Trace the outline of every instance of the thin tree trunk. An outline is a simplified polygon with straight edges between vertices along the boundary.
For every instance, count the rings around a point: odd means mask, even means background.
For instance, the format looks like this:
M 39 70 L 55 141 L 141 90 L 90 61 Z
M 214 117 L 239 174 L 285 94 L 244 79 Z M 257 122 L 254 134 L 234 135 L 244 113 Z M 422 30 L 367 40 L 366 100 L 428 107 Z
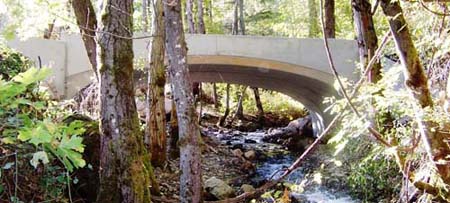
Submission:
M 133 23 L 133 0 L 107 0 L 100 27 L 103 34 L 99 34 L 99 60 L 100 92 L 100 130 L 101 134 L 100 153 L 100 187 L 97 202 L 127 203 L 142 202 L 150 202 L 150 190 L 149 192 L 151 166 L 148 162 L 149 157 L 145 149 L 139 123 L 134 96 L 133 71 L 133 48 L 131 39 L 119 38 L 114 36 L 132 37 Z
M 199 100 L 198 98 L 199 106 L 199 112 L 198 119 L 198 123 L 201 124 L 202 112 L 203 114 L 202 110 L 203 112 L 202 98 L 203 94 L 202 93 L 202 83 L 200 83 L 199 88 L 200 92 L 199 90 Z
M 76 19 L 79 28 L 82 35 L 82 38 L 88 57 L 97 80 L 98 82 L 97 59 L 97 55 L 96 38 L 95 40 L 97 25 L 97 21 L 95 11 L 91 1 L 89 0 L 72 0 L 71 3 Z
M 181 175 L 180 178 L 180 202 L 185 203 L 189 203 L 193 202 L 198 203 L 203 201 L 202 198 L 203 191 L 202 186 L 200 146 L 200 132 L 198 124 L 196 121 L 197 116 L 194 107 L 194 97 L 192 93 L 192 86 L 187 65 L 187 49 L 183 31 L 181 12 L 181 4 L 180 0 L 175 0 L 165 4 L 164 9 L 166 32 L 166 45 L 169 62 L 169 73 L 172 85 L 172 91 L 176 105 L 179 128 L 180 162 Z
M 163 4 L 162 0 L 152 0 L 151 9 L 152 7 L 152 33 L 153 37 L 150 43 L 149 58 L 150 63 L 149 65 L 148 78 L 147 99 L 148 109 L 147 107 L 146 118 L 147 129 L 146 138 L 147 142 L 146 143 L 151 154 L 152 163 L 156 166 L 163 166 L 166 160 L 166 132 L 165 109 L 165 100 L 164 89 L 166 81 L 164 61 L 165 47 L 164 45 L 165 35 L 163 13 Z
M 248 86 L 244 86 L 241 91 L 241 95 L 240 93 L 239 98 L 236 111 L 233 119 L 235 118 L 242 119 L 244 118 L 243 109 L 243 102 L 247 87 Z
M 413 42 L 401 8 L 398 1 L 382 0 L 380 4 L 384 13 L 388 18 L 391 31 L 393 35 L 400 60 L 404 68 L 405 82 L 406 85 L 410 91 L 412 97 L 419 103 L 422 108 L 428 107 L 433 108 L 433 101 L 428 86 L 428 81 L 421 63 L 416 49 Z M 416 118 L 418 122 L 422 140 L 428 155 L 432 163 L 434 163 L 441 177 L 446 184 L 450 184 L 450 168 L 448 154 L 450 154 L 450 150 L 446 142 L 447 135 L 443 133 L 437 132 L 438 125 L 431 121 L 425 121 L 422 115 L 423 109 L 417 109 Z
M 365 67 L 371 59 L 375 54 L 375 52 L 378 48 L 378 41 L 373 21 L 373 17 L 371 13 L 371 9 L 372 7 L 368 0 L 352 0 L 352 5 L 353 15 L 357 37 L 358 44 L 360 57 L 360 63 Z M 378 61 L 373 64 L 371 71 L 369 73 L 369 81 L 375 83 L 381 79 L 381 71 L 382 67 L 379 61 Z
M 148 32 L 149 28 L 148 27 L 149 22 L 148 13 L 148 6 L 149 0 L 142 0 L 142 10 L 143 26 L 143 30 L 144 32 Z M 154 16 L 153 13 L 152 16 Z
M 186 8 L 185 6 L 186 12 L 186 18 L 188 25 L 188 33 L 192 34 L 196 33 L 196 31 L 193 16 L 193 0 L 186 0 Z
M 233 16 L 232 31 L 232 35 L 237 35 L 238 33 L 238 14 L 239 0 L 234 0 L 234 11 Z
M 264 112 L 262 104 L 260 97 L 259 90 L 257 87 L 252 87 L 255 98 L 255 101 L 258 112 L 257 110 L 257 116 L 259 124 L 262 125 L 264 124 Z
M 224 115 L 219 119 L 219 121 L 218 125 L 220 126 L 224 126 L 227 116 L 228 117 L 230 110 L 230 104 L 229 106 L 230 100 L 230 84 L 227 84 L 226 89 L 226 103 Z
M 239 21 L 240 33 L 241 35 L 245 35 L 245 30 L 246 32 L 245 28 L 244 13 L 244 0 L 236 0 L 239 1 Z
M 197 0 L 197 30 L 199 34 L 206 34 L 204 19 L 204 10 L 203 5 L 204 1 L 202 0 Z
M 219 103 L 217 91 L 217 87 L 216 83 L 211 84 L 213 85 L 213 98 L 214 108 L 217 109 L 219 108 Z M 450 93 L 450 88 L 449 91 Z
M 328 38 L 335 38 L 335 0 L 325 0 L 324 6 L 325 14 L 325 25 L 324 23 L 325 29 L 325 36 Z
M 317 37 L 320 31 L 319 26 L 318 16 L 317 9 L 317 5 L 316 0 L 308 0 L 309 18 L 309 32 L 308 37 L 312 38 Z

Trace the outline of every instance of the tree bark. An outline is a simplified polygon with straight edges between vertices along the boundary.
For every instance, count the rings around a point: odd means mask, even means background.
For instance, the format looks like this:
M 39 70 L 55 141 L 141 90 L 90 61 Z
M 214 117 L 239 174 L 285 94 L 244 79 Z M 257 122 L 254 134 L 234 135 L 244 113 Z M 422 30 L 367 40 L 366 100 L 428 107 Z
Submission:
M 335 38 L 335 0 L 325 0 L 324 4 L 325 16 L 325 20 L 324 18 L 325 24 L 324 23 L 325 29 L 325 37 L 330 38 Z
M 143 143 L 143 134 L 139 131 L 140 127 L 134 97 L 133 70 L 133 53 L 132 40 L 115 36 L 121 36 L 131 38 L 133 34 L 133 0 L 107 0 L 100 27 L 101 33 L 98 38 L 99 48 L 100 106 L 100 130 L 101 134 L 100 149 L 100 187 L 97 202 L 122 202 L 126 203 L 143 202 L 150 202 L 150 177 L 151 167 L 148 156 Z
M 241 95 L 240 93 L 239 98 L 236 111 L 233 119 L 238 118 L 238 119 L 242 119 L 244 118 L 243 109 L 243 102 L 247 87 L 248 86 L 244 86 L 241 91 Z
M 360 57 L 360 63 L 365 67 L 375 54 L 375 52 L 378 48 L 378 41 L 373 21 L 373 16 L 371 13 L 371 9 L 372 7 L 368 0 L 352 0 L 352 8 L 356 31 Z M 377 83 L 381 78 L 381 71 L 382 67 L 379 61 L 376 61 L 373 65 L 368 77 L 370 82 Z
M 309 18 L 309 32 L 308 37 L 313 38 L 317 37 L 320 32 L 319 25 L 318 17 L 316 0 L 308 0 Z
M 206 34 L 204 19 L 204 10 L 203 5 L 204 1 L 202 0 L 197 0 L 197 30 L 199 34 Z
M 264 119 L 264 112 L 261 100 L 260 99 L 259 89 L 256 87 L 252 87 L 255 98 L 255 101 L 258 112 L 257 113 L 258 123 L 261 125 L 263 125 Z
M 218 109 L 219 107 L 219 103 L 217 91 L 217 87 L 216 83 L 211 84 L 213 85 L 213 98 L 214 108 Z M 450 89 L 449 90 L 450 92 Z
M 230 107 L 229 103 L 230 99 L 230 84 L 227 84 L 226 89 L 226 103 L 224 115 L 219 119 L 219 121 L 218 125 L 220 126 L 224 126 L 227 116 L 228 117 L 230 110 L 229 106 Z
M 151 40 L 150 44 L 149 57 L 150 64 L 149 65 L 147 96 L 147 102 L 148 106 L 146 114 L 147 133 L 146 134 L 146 143 L 151 154 L 151 158 L 153 166 L 163 166 L 166 160 L 166 132 L 165 109 L 165 99 L 164 90 L 166 81 L 164 61 L 165 49 L 164 43 L 165 35 L 163 13 L 163 4 L 162 0 L 151 0 L 152 16 L 152 35 L 154 36 Z
M 239 30 L 238 25 L 239 25 L 238 22 L 238 14 L 239 0 L 234 0 L 234 9 L 233 16 L 232 31 L 232 35 L 237 35 L 238 33 L 238 28 Z
M 183 31 L 181 15 L 181 4 L 180 0 L 175 0 L 170 3 L 166 3 L 164 7 L 166 34 L 166 45 L 169 62 L 169 73 L 172 86 L 172 91 L 176 105 L 179 128 L 180 164 L 181 173 L 180 182 L 180 202 L 184 203 L 193 202 L 195 203 L 202 202 L 202 189 L 200 145 L 200 131 L 196 120 L 197 116 L 194 107 L 194 98 L 192 92 L 192 86 L 189 73 L 187 67 L 187 49 Z
M 381 0 L 380 4 L 384 13 L 388 18 L 391 31 L 393 35 L 400 60 L 404 68 L 405 82 L 406 85 L 410 91 L 412 97 L 419 103 L 422 108 L 428 107 L 433 108 L 433 101 L 428 86 L 428 80 L 419 58 L 418 54 L 413 42 L 401 8 L 398 1 Z M 436 167 L 438 172 L 445 183 L 450 185 L 450 168 L 448 154 L 450 154 L 450 150 L 446 142 L 447 134 L 439 132 L 437 124 L 431 121 L 427 121 L 421 116 L 423 109 L 419 109 L 416 116 L 421 134 L 422 141 L 425 147 L 427 154 L 431 161 Z
M 245 35 L 246 31 L 245 29 L 244 12 L 244 0 L 237 0 L 239 3 L 239 23 L 240 33 L 241 35 Z
M 91 1 L 89 0 L 72 0 L 71 3 L 76 19 L 82 38 L 87 54 L 97 81 L 98 81 L 97 60 L 97 55 L 96 38 L 95 40 L 97 25 L 97 21 L 95 11 Z
M 186 18 L 188 25 L 188 33 L 192 34 L 196 33 L 196 31 L 193 16 L 193 0 L 186 0 L 186 8 L 185 6 L 186 12 Z

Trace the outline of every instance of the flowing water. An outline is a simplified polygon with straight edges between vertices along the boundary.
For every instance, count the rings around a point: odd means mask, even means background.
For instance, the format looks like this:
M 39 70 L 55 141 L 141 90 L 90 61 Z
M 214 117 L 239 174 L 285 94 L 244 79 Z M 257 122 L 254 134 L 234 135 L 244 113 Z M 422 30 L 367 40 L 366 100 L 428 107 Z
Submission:
M 242 147 L 246 149 L 251 149 L 257 151 L 263 152 L 268 156 L 258 160 L 256 172 L 254 179 L 263 179 L 267 180 L 271 178 L 276 178 L 282 175 L 278 172 L 281 169 L 289 167 L 293 163 L 297 157 L 293 153 L 286 150 L 281 146 L 276 144 L 266 143 L 262 141 L 262 137 L 267 133 L 262 131 L 248 133 L 237 131 L 215 131 L 210 133 L 211 134 L 219 138 L 224 144 L 239 148 Z M 300 193 L 291 192 L 291 195 L 303 202 L 320 203 L 350 203 L 357 202 L 343 192 L 334 193 L 328 188 L 317 186 L 309 186 L 304 188 L 304 191 Z M 300 168 L 289 175 L 285 180 L 286 182 L 298 184 L 304 179 L 304 168 Z

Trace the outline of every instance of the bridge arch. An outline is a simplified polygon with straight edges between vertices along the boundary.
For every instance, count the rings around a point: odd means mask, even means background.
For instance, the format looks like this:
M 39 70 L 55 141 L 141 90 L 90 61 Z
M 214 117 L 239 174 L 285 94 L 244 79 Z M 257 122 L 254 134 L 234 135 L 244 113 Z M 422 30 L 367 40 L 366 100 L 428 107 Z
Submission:
M 313 126 L 316 133 L 321 132 L 328 121 L 328 116 L 322 112 L 326 108 L 322 104 L 323 98 L 327 96 L 332 96 L 336 93 L 331 86 L 333 79 L 332 75 L 306 67 L 270 60 L 245 57 L 227 56 L 223 55 L 219 56 L 205 55 L 201 56 L 197 55 L 188 57 L 189 68 L 191 79 L 196 82 L 209 82 L 239 84 L 273 90 L 285 94 L 302 103 L 309 111 L 313 119 Z

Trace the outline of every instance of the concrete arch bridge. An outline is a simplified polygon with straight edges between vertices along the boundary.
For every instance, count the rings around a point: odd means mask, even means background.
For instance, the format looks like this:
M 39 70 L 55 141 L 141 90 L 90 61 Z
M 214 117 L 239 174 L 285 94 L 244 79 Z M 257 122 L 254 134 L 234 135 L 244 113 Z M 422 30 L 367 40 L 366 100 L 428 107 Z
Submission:
M 323 113 L 324 107 L 322 103 L 324 97 L 337 94 L 332 85 L 334 80 L 329 67 L 322 39 L 301 39 L 266 37 L 248 36 L 213 35 L 185 35 L 188 47 L 188 60 L 191 79 L 198 82 L 220 82 L 245 85 L 268 89 L 280 92 L 290 96 L 305 105 L 311 113 L 315 132 L 320 132 L 329 120 L 329 116 Z M 92 73 L 84 46 L 79 35 L 68 35 L 59 40 L 30 39 L 26 41 L 12 41 L 7 44 L 33 59 L 40 57 L 43 64 L 54 69 L 52 80 L 57 93 L 61 97 L 69 98 L 81 88 L 89 83 Z M 355 79 L 354 69 L 355 63 L 358 59 L 357 41 L 329 39 L 332 55 L 337 69 L 340 74 L 351 79 Z M 136 58 L 147 58 L 147 46 L 149 39 L 134 39 L 134 52 Z

